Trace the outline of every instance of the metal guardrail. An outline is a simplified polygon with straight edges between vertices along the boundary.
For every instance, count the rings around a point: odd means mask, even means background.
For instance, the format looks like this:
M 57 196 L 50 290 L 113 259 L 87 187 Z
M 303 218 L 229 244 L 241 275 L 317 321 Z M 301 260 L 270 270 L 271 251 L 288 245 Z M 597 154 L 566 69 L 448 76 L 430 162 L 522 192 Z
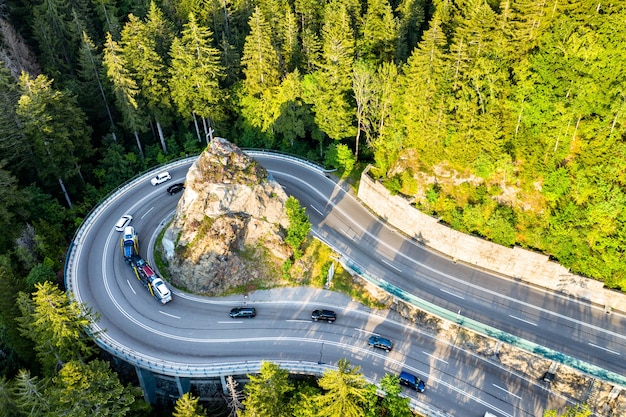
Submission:
M 492 327 L 443 308 L 431 303 L 405 291 L 380 278 L 373 277 L 366 273 L 363 268 L 344 256 L 340 261 L 347 269 L 351 270 L 368 282 L 375 285 L 388 293 L 409 304 L 436 316 L 483 335 L 503 342 L 520 349 L 570 367 L 595 378 L 621 386 L 626 388 L 626 377 L 616 373 L 578 359 Z

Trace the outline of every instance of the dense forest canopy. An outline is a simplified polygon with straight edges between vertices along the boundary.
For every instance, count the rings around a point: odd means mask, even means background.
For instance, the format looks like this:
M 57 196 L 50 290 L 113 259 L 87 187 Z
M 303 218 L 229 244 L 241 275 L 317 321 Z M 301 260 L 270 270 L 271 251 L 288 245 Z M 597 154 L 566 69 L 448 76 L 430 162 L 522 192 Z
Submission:
M 214 133 L 245 147 L 260 147 L 293 153 L 340 168 L 346 177 L 371 162 L 373 174 L 391 190 L 413 200 L 416 206 L 458 229 L 506 245 L 517 245 L 545 252 L 575 272 L 602 280 L 608 287 L 626 290 L 626 141 L 626 57 L 626 3 L 583 0 L 63 0 L 0 0 L 0 199 L 0 288 L 0 343 L 4 374 L 12 375 L 23 363 L 34 366 L 37 354 L 16 325 L 18 292 L 31 293 L 40 282 L 61 280 L 64 256 L 75 228 L 90 209 L 120 183 L 154 165 L 200 151 Z

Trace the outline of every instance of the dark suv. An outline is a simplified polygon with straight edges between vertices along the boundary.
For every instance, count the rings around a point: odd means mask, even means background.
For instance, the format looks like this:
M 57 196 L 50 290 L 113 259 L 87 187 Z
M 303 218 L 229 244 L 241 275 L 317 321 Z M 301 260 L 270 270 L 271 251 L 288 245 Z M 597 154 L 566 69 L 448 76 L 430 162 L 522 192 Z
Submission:
M 184 185 L 184 183 L 175 183 L 167 188 L 167 192 L 171 195 L 172 195 L 181 191 L 185 188 Z
M 314 310 L 311 315 L 311 319 L 314 321 L 322 320 L 331 323 L 335 321 L 336 319 L 336 313 L 333 311 L 329 310 L 325 310 L 317 309 L 319 310 Z
M 256 316 L 256 309 L 252 307 L 237 307 L 230 310 L 230 317 L 233 318 L 252 318 Z
M 371 336 L 368 341 L 368 345 L 371 347 L 382 349 L 388 352 L 391 351 L 394 345 L 393 344 L 389 339 L 378 336 Z

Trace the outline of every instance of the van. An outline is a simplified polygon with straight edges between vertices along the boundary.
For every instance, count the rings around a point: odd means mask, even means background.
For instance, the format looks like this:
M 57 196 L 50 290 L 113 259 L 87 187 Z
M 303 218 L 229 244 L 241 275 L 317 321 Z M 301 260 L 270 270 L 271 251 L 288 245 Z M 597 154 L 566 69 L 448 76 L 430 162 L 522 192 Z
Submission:
M 404 385 L 416 390 L 418 392 L 424 392 L 425 388 L 425 383 L 419 378 L 407 372 L 402 371 L 399 377 L 400 384 Z
M 233 318 L 252 318 L 256 316 L 256 309 L 252 307 L 237 307 L 230 310 L 230 317 Z

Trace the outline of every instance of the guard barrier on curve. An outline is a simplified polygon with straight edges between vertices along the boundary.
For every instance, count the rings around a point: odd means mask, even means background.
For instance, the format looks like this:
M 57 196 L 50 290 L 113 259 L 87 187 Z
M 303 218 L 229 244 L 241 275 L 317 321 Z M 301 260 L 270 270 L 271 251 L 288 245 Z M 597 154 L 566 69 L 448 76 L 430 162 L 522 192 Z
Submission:
M 476 321 L 445 309 L 411 294 L 382 279 L 372 277 L 350 259 L 342 258 L 341 262 L 348 269 L 353 271 L 362 278 L 401 300 L 434 315 L 476 332 L 506 343 L 531 353 L 573 368 L 600 380 L 626 387 L 626 377 L 616 373 L 540 345 Z

